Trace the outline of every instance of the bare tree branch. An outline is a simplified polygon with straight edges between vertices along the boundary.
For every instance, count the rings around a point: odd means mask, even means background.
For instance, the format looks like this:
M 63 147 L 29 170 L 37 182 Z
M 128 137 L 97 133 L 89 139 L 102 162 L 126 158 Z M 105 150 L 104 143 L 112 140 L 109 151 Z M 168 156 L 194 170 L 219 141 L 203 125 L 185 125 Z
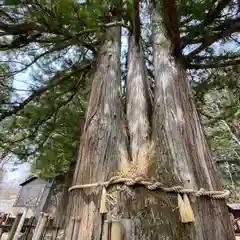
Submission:
M 227 55 L 211 56 L 196 56 L 194 57 L 194 61 L 201 63 L 201 61 L 207 61 L 205 60 L 214 62 L 217 61 L 222 61 L 233 60 L 237 58 L 240 58 L 240 54 L 227 54 Z
M 216 62 L 206 63 L 200 64 L 202 63 L 196 64 L 193 63 L 187 64 L 187 68 L 190 69 L 202 69 L 215 68 L 226 67 L 236 65 L 240 65 L 240 59 L 234 59 L 236 60 L 232 60 L 223 62 Z
M 12 24 L 8 24 L 1 22 L 0 23 L 0 30 L 4 30 L 3 31 L 13 35 L 24 34 L 25 34 L 32 31 L 44 32 L 46 30 L 45 27 L 39 24 L 34 23 L 30 23 Z

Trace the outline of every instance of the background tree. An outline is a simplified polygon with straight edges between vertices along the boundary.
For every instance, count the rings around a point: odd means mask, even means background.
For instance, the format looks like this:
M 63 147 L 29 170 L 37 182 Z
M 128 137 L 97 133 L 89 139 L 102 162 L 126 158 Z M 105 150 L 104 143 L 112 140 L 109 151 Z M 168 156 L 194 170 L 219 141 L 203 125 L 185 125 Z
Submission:
M 214 155 L 214 158 L 218 165 L 224 185 L 229 187 L 232 191 L 232 201 L 237 201 L 239 198 L 238 191 L 239 179 L 239 152 L 240 148 L 239 141 L 239 93 L 238 95 L 239 81 L 237 75 L 238 71 L 238 67 L 214 70 L 213 70 L 203 79 L 201 84 L 197 84 L 198 88 L 199 104 L 199 110 L 202 115 L 203 122 L 205 131 Z M 206 92 L 203 87 L 205 84 L 209 85 Z M 219 81 L 221 79 L 221 85 L 214 83 Z M 218 81 L 214 81 L 215 78 Z

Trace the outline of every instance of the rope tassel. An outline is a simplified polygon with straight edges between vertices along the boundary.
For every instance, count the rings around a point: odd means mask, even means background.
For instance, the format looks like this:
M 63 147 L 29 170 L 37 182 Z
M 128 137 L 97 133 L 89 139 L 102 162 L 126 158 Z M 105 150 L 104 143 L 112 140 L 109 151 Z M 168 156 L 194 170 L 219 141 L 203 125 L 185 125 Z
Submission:
M 185 205 L 185 209 L 188 221 L 190 222 L 194 222 L 195 220 L 194 214 L 191 206 L 190 201 L 187 194 L 184 194 L 183 196 L 183 200 Z
M 107 212 L 106 202 L 107 196 L 107 192 L 105 187 L 103 187 L 102 192 L 100 204 L 100 214 L 108 213 Z
M 183 197 L 179 194 L 177 194 L 178 198 L 178 206 L 180 215 L 180 219 L 182 223 L 187 223 L 194 222 L 195 220 L 195 219 L 191 205 L 188 197 L 187 194 L 184 194 Z

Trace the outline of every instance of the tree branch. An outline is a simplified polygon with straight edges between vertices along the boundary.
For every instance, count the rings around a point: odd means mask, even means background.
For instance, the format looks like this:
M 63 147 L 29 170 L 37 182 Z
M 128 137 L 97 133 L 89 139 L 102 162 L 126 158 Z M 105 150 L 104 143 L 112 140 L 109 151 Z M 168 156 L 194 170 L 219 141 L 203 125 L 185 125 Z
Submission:
M 36 138 L 37 133 L 42 124 L 46 123 L 48 121 L 54 116 L 54 123 L 51 131 L 53 131 L 55 126 L 54 125 L 55 124 L 57 115 L 60 109 L 65 106 L 73 99 L 77 92 L 77 88 L 79 87 L 75 87 L 70 89 L 69 88 L 69 92 L 71 89 L 73 92 L 68 98 L 57 106 L 57 108 L 55 108 L 46 116 L 40 121 L 37 124 L 34 129 L 33 131 L 32 128 L 30 132 L 28 135 L 16 140 L 9 142 L 8 141 L 8 146 L 5 146 L 0 143 L 0 147 L 4 149 L 4 156 L 5 156 L 10 152 L 14 154 L 19 156 L 28 157 L 35 154 L 41 147 L 43 147 L 44 142 L 48 139 L 51 133 L 48 134 L 48 136 L 45 135 L 46 138 L 39 144 L 38 148 L 33 151 L 35 152 L 20 152 L 13 149 L 14 144 L 16 144 L 23 141 L 27 139 L 31 139 Z M 4 144 L 6 144 L 6 141 L 4 141 Z
M 8 14 L 8 13 L 3 10 L 5 9 L 0 9 L 0 16 L 3 15 L 1 16 L 5 16 L 5 18 L 6 18 L 12 22 L 14 23 L 15 21 L 16 20 L 9 15 L 11 14 Z
M 240 146 L 240 139 L 238 139 L 238 137 L 232 132 L 231 128 L 227 123 L 225 120 L 221 120 L 221 121 L 227 129 L 231 136 L 234 141 Z
M 180 31 L 179 29 L 180 25 L 177 12 L 175 0 L 164 0 L 163 3 L 163 4 L 165 11 L 163 11 L 164 13 L 164 21 L 168 31 L 169 35 L 174 46 L 174 52 L 176 56 L 177 56 L 181 55 L 181 51 L 180 47 L 181 43 L 180 36 Z
M 135 40 L 136 44 L 139 44 L 140 36 L 140 21 L 139 4 L 139 0 L 133 0 L 133 25 Z
M 203 43 L 211 39 L 213 40 L 213 42 L 222 38 L 229 36 L 234 33 L 240 31 L 240 18 L 235 18 L 237 19 L 229 19 L 225 20 L 222 24 L 219 25 L 214 27 L 210 30 L 212 33 L 206 37 L 200 38 L 194 38 L 186 37 L 182 38 L 182 48 L 189 44 L 194 44 Z
M 213 1 L 212 5 L 214 6 L 211 8 L 207 14 L 207 15 L 203 23 L 204 26 L 209 25 L 215 20 L 213 19 L 216 19 L 222 11 L 232 0 L 220 0 L 216 1 Z
M 240 65 L 240 59 L 236 59 L 232 60 L 224 62 L 215 62 L 200 64 L 202 63 L 197 64 L 196 62 L 196 64 L 192 63 L 186 65 L 188 69 L 204 69 L 215 68 L 226 67 L 236 65 Z
M 232 33 L 233 31 L 237 32 L 240 31 L 240 17 L 232 19 L 227 19 L 222 23 L 219 25 L 212 28 L 213 31 L 222 31 L 223 29 L 228 30 L 226 29 L 231 29 Z
M 24 47 L 25 46 L 32 42 L 37 41 L 35 40 L 43 34 L 39 33 L 36 33 L 38 34 L 30 35 L 20 35 L 9 44 L 0 45 L 0 49 L 7 50 L 18 48 Z
M 62 83 L 70 79 L 68 78 L 80 72 L 87 71 L 91 68 L 92 64 L 93 63 L 87 63 L 76 68 L 75 70 L 68 73 L 66 73 L 66 75 L 59 79 L 55 82 L 46 86 L 40 88 L 35 91 L 21 103 L 17 106 L 15 106 L 12 110 L 2 113 L 0 117 L 0 121 L 2 121 L 6 118 L 11 116 L 17 113 L 21 110 L 29 103 L 37 97 L 41 96 L 41 94 Z M 61 75 L 62 75 L 62 71 L 61 73 L 56 75 L 55 78 L 58 78 L 60 74 Z
M 194 57 L 194 61 L 199 62 L 207 60 L 208 61 L 215 61 L 213 62 L 218 61 L 229 60 L 233 60 L 237 58 L 240 58 L 240 54 L 230 54 L 232 55 L 228 54 L 230 55 L 226 55 L 210 56 L 196 56 Z
M 198 42 L 200 41 L 196 42 L 196 37 L 201 34 L 200 30 L 212 24 L 214 20 L 218 17 L 221 12 L 231 1 L 232 0 L 218 0 L 217 2 L 213 1 L 212 6 L 212 7 L 207 14 L 207 15 L 203 22 L 196 26 L 196 29 L 199 29 L 199 32 L 195 32 L 193 35 L 189 35 L 183 38 L 181 43 L 181 47 L 182 49 L 187 46 L 185 45 L 196 43 L 200 43 Z
M 9 49 L 13 49 L 25 46 L 31 42 L 35 41 L 38 42 L 37 39 L 39 37 L 44 33 L 49 33 L 58 35 L 62 35 L 64 38 L 61 40 L 64 41 L 70 40 L 72 39 L 77 41 L 75 42 L 85 47 L 94 52 L 95 52 L 95 48 L 90 44 L 85 42 L 80 39 L 77 39 L 78 37 L 92 33 L 98 31 L 100 27 L 101 28 L 107 28 L 115 26 L 120 26 L 118 25 L 128 28 L 130 27 L 122 22 L 113 22 L 105 24 L 98 24 L 98 29 L 97 27 L 95 28 L 85 29 L 81 31 L 76 34 L 73 34 L 66 29 L 62 28 L 51 28 L 51 27 L 33 23 L 11 24 L 0 23 L 0 30 L 4 31 L 6 36 L 7 35 L 20 35 L 19 37 L 14 40 L 9 44 L 0 45 L 0 49 L 6 50 Z M 41 40 L 38 41 L 41 42 Z M 34 34 L 32 33 L 35 32 Z
M 0 22 L 0 30 L 4 30 L 3 31 L 11 34 L 12 35 L 25 34 L 32 31 L 44 32 L 46 30 L 42 25 L 34 23 L 30 23 L 12 24 L 7 24 Z
M 236 29 L 235 27 L 231 27 L 229 28 L 223 29 L 223 30 L 215 35 L 211 36 L 206 37 L 208 38 L 203 38 L 202 41 L 201 45 L 197 48 L 191 52 L 187 55 L 185 56 L 189 59 L 193 58 L 195 56 L 199 53 L 204 50 L 218 40 L 223 39 L 226 37 L 230 36 L 232 33 L 236 31 Z M 240 26 L 237 25 L 237 27 L 240 27 Z M 240 21 L 238 24 L 240 25 Z
M 66 45 L 59 46 L 55 46 L 53 47 L 49 50 L 35 57 L 32 62 L 28 64 L 24 64 L 25 66 L 19 70 L 13 72 L 9 72 L 12 74 L 8 74 L 8 76 L 20 73 L 20 72 L 24 71 L 35 63 L 41 58 L 47 55 L 52 53 L 63 49 L 69 46 L 69 44 L 64 44 Z M 20 63 L 21 65 L 21 62 Z
M 220 114 L 217 115 L 219 116 L 212 116 L 209 114 L 207 114 L 203 112 L 200 113 L 209 119 L 210 120 L 208 120 L 202 123 L 205 124 L 203 125 L 209 126 L 214 124 L 224 119 L 225 120 L 230 118 L 234 116 L 233 115 L 237 112 L 232 111 L 227 113 L 226 110 L 232 107 L 232 105 L 228 105 L 230 106 L 226 106 L 224 110 L 222 110 Z M 199 109 L 198 110 L 199 112 Z

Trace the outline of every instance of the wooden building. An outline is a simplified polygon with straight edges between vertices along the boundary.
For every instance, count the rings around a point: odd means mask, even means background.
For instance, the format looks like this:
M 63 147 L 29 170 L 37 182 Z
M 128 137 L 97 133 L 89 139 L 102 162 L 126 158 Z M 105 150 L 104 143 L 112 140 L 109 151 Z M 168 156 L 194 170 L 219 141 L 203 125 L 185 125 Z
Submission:
M 230 214 L 230 215 L 234 229 L 235 233 L 240 233 L 240 203 L 235 203 L 231 204 L 227 204 Z
M 52 186 L 52 182 L 41 179 L 35 176 L 28 177 L 25 181 L 20 184 L 21 188 L 18 195 L 14 205 L 14 207 L 21 207 L 33 209 L 34 215 L 37 219 L 39 217 L 41 212 L 44 212 L 47 206 L 48 200 L 49 200 Z

